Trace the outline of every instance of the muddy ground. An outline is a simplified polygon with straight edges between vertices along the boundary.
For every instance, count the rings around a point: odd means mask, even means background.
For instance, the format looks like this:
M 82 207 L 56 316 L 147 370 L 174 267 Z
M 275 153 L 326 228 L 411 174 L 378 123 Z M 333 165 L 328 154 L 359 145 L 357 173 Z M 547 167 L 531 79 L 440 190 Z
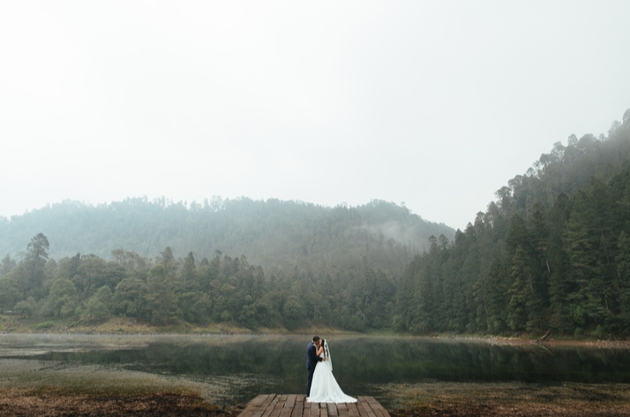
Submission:
M 236 417 L 242 410 L 236 407 L 228 409 L 222 409 L 207 402 L 197 395 L 175 394 L 171 393 L 124 396 L 103 396 L 71 395 L 12 389 L 13 390 L 0 390 L 0 416 L 5 417 L 22 416 L 63 417 L 132 416 L 143 417 L 156 416 L 171 417 L 180 416 L 195 417 L 202 416 L 225 417 Z
M 533 417 L 537 416 L 560 417 L 626 417 L 630 416 L 630 407 L 626 406 L 606 405 L 569 406 L 530 404 L 524 405 L 517 407 L 506 407 L 493 405 L 473 404 L 464 404 L 460 405 L 447 405 L 425 406 L 407 410 L 397 410 L 389 413 L 394 417 L 419 417 L 438 416 L 461 417 L 475 417 L 479 416 L 490 417 Z
M 588 384 L 566 383 L 551 385 L 514 382 L 500 383 L 460 383 L 428 382 L 409 386 L 403 385 L 392 385 L 387 388 L 387 394 L 392 402 L 402 406 L 389 412 L 394 417 L 456 416 L 461 417 L 475 416 L 510 417 L 540 416 L 561 417 L 595 416 L 602 417 L 630 416 L 630 384 Z
M 505 417 L 545 416 L 556 417 L 591 416 L 604 417 L 630 416 L 630 391 L 626 385 L 584 385 L 549 387 L 533 387 L 520 384 L 498 384 L 494 386 L 470 384 L 450 384 L 436 383 L 421 387 L 403 387 L 397 395 L 411 395 L 405 401 L 416 401 L 413 405 L 389 411 L 392 417 L 414 417 L 437 416 L 469 417 L 476 416 Z M 18 389 L 0 389 L 0 416 L 84 417 L 109 416 L 139 417 L 158 416 L 188 416 L 237 417 L 243 410 L 243 405 L 225 409 L 213 405 L 197 395 L 169 393 L 137 395 L 110 395 L 104 396 L 67 394 L 62 392 Z

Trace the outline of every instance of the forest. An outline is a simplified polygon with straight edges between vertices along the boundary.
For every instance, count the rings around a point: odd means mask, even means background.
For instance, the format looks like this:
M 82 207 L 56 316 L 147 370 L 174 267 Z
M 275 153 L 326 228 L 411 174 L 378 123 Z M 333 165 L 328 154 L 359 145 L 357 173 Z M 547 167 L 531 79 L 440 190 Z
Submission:
M 428 238 L 435 233 L 454 235 L 454 230 L 444 225 L 428 222 L 395 203 L 376 201 L 357 207 L 339 206 L 332 208 L 291 201 L 221 200 L 216 198 L 202 205 L 133 199 L 96 207 L 69 201 L 1 221 L 2 244 L 12 252 L 5 256 L 0 267 L 0 312 L 12 312 L 20 317 L 58 318 L 85 323 L 98 323 L 113 317 L 127 317 L 156 326 L 170 325 L 182 321 L 195 324 L 225 323 L 252 328 L 279 328 L 294 329 L 313 324 L 318 324 L 359 331 L 389 328 L 397 284 L 405 265 L 428 248 Z M 26 231 L 47 230 L 33 235 L 24 249 L 16 250 L 14 242 L 23 239 Z M 103 248 L 114 248 L 105 254 Z M 55 244 L 63 247 L 54 251 Z
M 252 329 L 298 329 L 316 325 L 363 332 L 383 329 L 416 334 L 439 332 L 499 334 L 541 334 L 548 331 L 579 337 L 628 337 L 630 326 L 630 109 L 620 122 L 614 122 L 607 135 L 570 136 L 566 145 L 558 142 L 523 175 L 516 176 L 496 193 L 497 198 L 462 231 L 425 221 L 397 204 L 375 201 L 364 206 L 330 208 L 295 202 L 214 199 L 199 206 L 135 199 L 94 207 L 70 201 L 0 221 L 1 239 L 6 255 L 0 265 L 0 310 L 24 317 L 61 318 L 88 323 L 102 322 L 111 317 L 130 317 L 159 327 L 174 323 L 233 323 Z M 18 239 L 24 239 L 26 250 L 13 250 Z M 71 247 L 85 252 L 68 254 Z M 57 258 L 50 255 L 58 244 Z
M 18 264 L 7 255 L 0 266 L 0 311 L 10 311 L 22 317 L 68 318 L 87 323 L 101 322 L 113 316 L 130 317 L 157 326 L 172 324 L 182 320 L 191 323 L 223 322 L 234 323 L 250 328 L 280 328 L 295 329 L 310 323 L 322 323 L 340 328 L 359 331 L 389 327 L 396 291 L 396 281 L 379 270 L 373 270 L 365 262 L 342 273 L 317 275 L 300 271 L 296 266 L 290 273 L 265 274 L 261 266 L 250 265 L 245 256 L 232 258 L 217 251 L 214 257 L 196 260 L 192 252 L 182 259 L 176 259 L 168 246 L 154 261 L 121 249 L 112 251 L 112 260 L 107 261 L 95 255 L 77 255 L 56 261 L 48 256 L 49 241 L 41 232 L 28 243 L 25 257 Z
M 416 333 L 449 331 L 498 334 L 527 332 L 533 334 L 551 331 L 558 334 L 604 338 L 627 337 L 630 330 L 630 109 L 624 113 L 623 124 L 615 121 L 607 136 L 569 136 L 567 147 L 556 142 L 551 153 L 543 155 L 525 175 L 516 176 L 496 193 L 497 201 L 489 204 L 486 213 L 480 212 L 464 231 L 458 230 L 452 243 L 443 237 L 431 239 L 431 249 L 408 265 L 398 288 L 393 323 L 394 329 Z

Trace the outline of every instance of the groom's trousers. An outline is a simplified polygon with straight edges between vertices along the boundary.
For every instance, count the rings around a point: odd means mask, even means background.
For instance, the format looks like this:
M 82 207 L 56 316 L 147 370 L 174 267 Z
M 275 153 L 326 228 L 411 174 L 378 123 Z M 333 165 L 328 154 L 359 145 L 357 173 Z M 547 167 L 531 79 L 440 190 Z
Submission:
M 307 397 L 309 397 L 312 383 L 313 375 L 315 369 L 314 366 L 311 370 L 311 368 L 307 368 L 308 370 L 307 389 Z

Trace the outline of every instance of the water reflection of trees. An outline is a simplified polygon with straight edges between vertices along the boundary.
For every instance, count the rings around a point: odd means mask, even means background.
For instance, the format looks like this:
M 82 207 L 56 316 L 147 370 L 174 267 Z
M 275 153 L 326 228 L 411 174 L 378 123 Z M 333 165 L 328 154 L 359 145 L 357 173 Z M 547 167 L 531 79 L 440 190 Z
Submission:
M 335 374 L 341 384 L 380 384 L 392 382 L 415 382 L 425 380 L 459 381 L 594 382 L 630 382 L 630 352 L 617 350 L 567 347 L 548 349 L 536 346 L 499 346 L 482 343 L 448 343 L 412 338 L 339 337 L 330 341 Z M 143 347 L 73 352 L 52 352 L 37 357 L 41 359 L 87 364 L 117 365 L 128 369 L 193 376 L 249 374 L 263 379 L 286 380 L 301 384 L 304 372 L 305 349 L 309 339 L 290 336 L 241 338 L 236 340 L 192 339 L 183 336 L 179 339 L 155 340 Z

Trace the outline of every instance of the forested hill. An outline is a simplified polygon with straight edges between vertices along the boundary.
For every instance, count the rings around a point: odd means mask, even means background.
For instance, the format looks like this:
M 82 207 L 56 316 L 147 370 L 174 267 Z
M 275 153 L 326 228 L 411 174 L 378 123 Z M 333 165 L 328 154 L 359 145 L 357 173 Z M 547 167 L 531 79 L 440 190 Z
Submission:
M 224 322 L 252 328 L 306 329 L 314 324 L 358 331 L 389 328 L 416 333 L 444 331 L 502 334 L 551 332 L 599 337 L 630 338 L 630 109 L 606 136 L 570 137 L 566 146 L 558 143 L 525 174 L 517 176 L 497 192 L 497 199 L 463 231 L 453 232 L 445 226 L 426 222 L 403 207 L 380 201 L 353 208 L 330 208 L 295 202 L 216 199 L 201 206 L 136 199 L 95 207 L 69 201 L 0 222 L 0 250 L 8 254 L 0 264 L 0 313 L 8 310 L 23 317 L 60 318 L 72 323 L 100 323 L 115 315 L 161 326 L 183 321 L 200 325 Z M 429 239 L 426 253 L 422 244 Z
M 182 258 L 192 251 L 197 259 L 214 258 L 216 250 L 233 258 L 245 255 L 251 264 L 260 265 L 266 269 L 272 267 L 299 268 L 316 272 L 331 272 L 347 269 L 367 261 L 369 267 L 400 276 L 404 267 L 415 255 L 428 249 L 428 239 L 431 235 L 453 237 L 454 230 L 442 224 L 427 222 L 404 207 L 382 201 L 376 201 L 357 207 L 338 206 L 333 208 L 300 202 L 275 200 L 255 201 L 245 198 L 226 200 L 215 198 L 203 204 L 172 203 L 165 200 L 149 201 L 145 198 L 135 198 L 104 205 L 93 206 L 71 201 L 49 206 L 9 219 L 0 218 L 0 253 L 18 257 L 32 237 L 42 232 L 50 243 L 49 255 L 57 259 L 78 254 L 93 254 L 109 260 L 112 250 L 121 249 L 134 252 L 143 257 L 154 257 L 168 246 L 176 256 Z
M 444 240 L 434 241 L 428 253 L 418 257 L 408 266 L 398 289 L 394 322 L 396 328 L 420 333 L 435 331 L 462 331 L 498 333 L 526 331 L 536 333 L 547 332 L 604 337 L 630 335 L 630 109 L 624 113 L 623 123 L 615 122 L 607 136 L 586 135 L 579 139 L 572 135 L 566 146 L 556 142 L 551 153 L 543 155 L 526 174 L 517 176 L 497 192 L 497 199 L 463 231 L 457 231 L 454 242 Z

